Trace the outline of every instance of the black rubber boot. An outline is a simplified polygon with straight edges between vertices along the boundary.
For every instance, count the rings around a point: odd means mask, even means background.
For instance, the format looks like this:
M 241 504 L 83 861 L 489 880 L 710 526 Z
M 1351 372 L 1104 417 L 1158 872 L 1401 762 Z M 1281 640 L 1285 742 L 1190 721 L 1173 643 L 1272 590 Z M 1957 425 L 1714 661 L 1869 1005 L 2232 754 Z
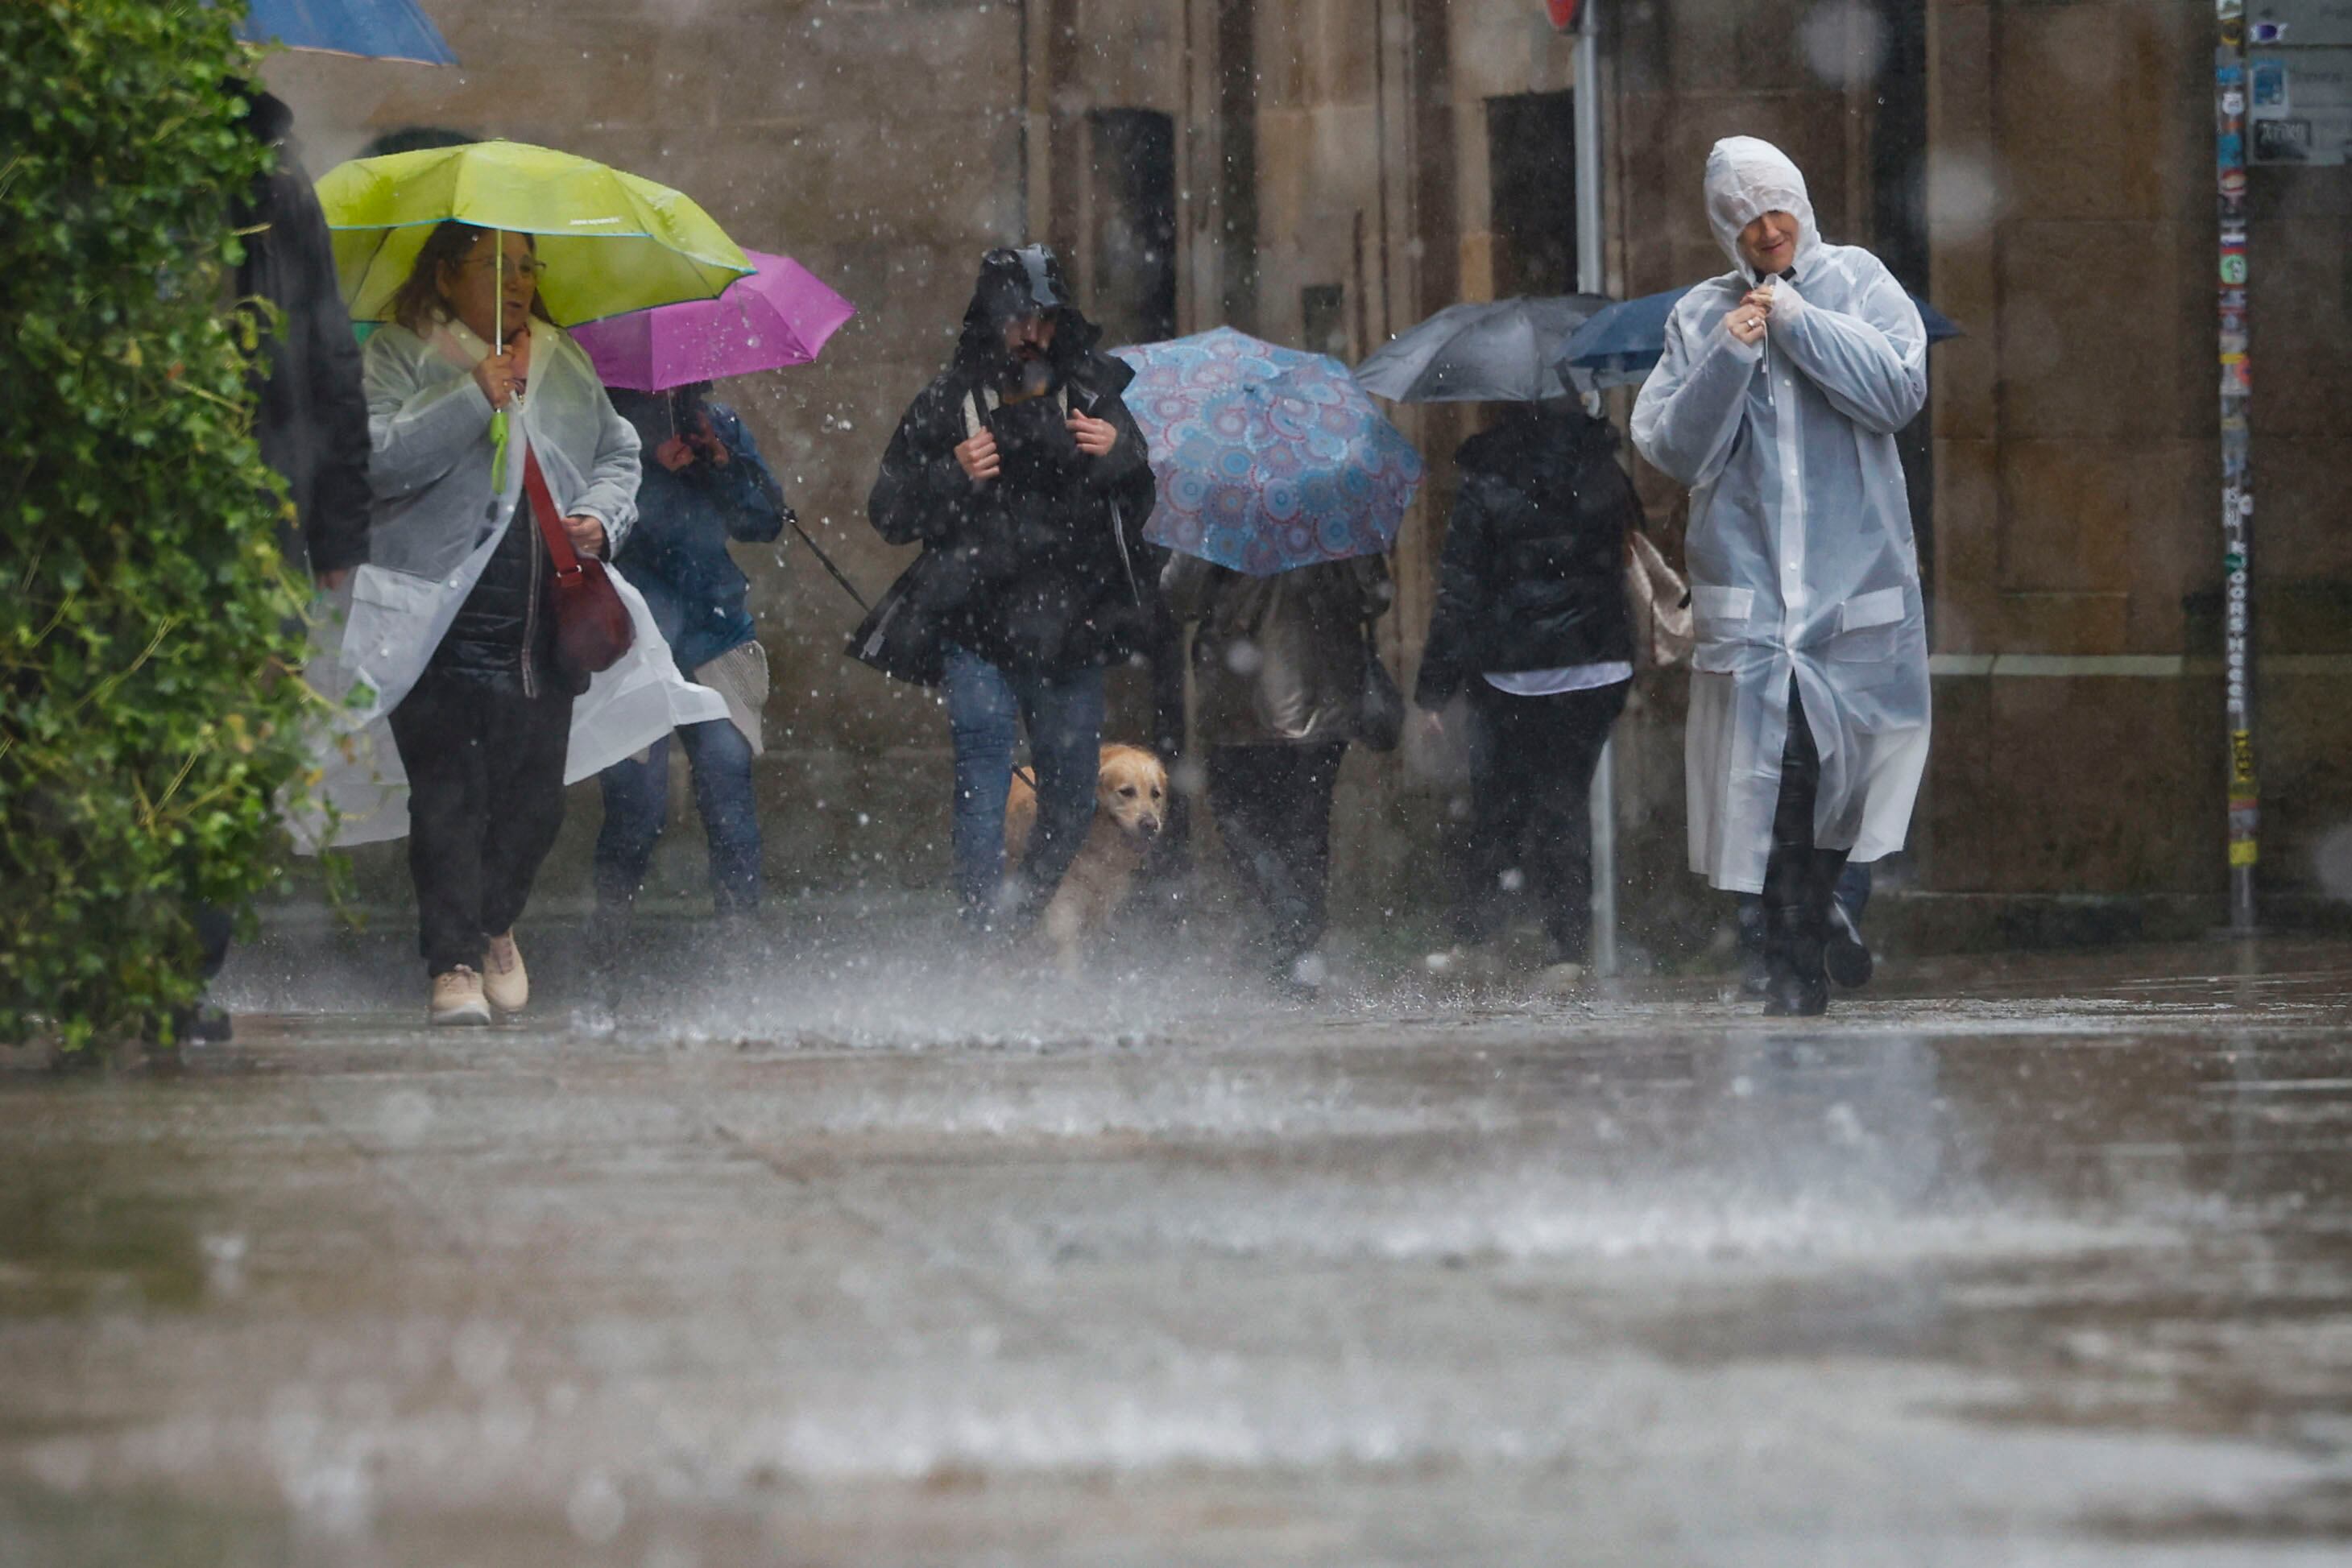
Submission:
M 1830 992 L 1823 964 L 1823 946 L 1817 923 L 1804 907 L 1768 908 L 1766 932 L 1767 977 L 1764 1013 L 1768 1017 L 1818 1017 L 1827 1012 Z
M 1828 977 L 1850 990 L 1868 984 L 1874 971 L 1874 960 L 1853 916 L 1843 903 L 1832 897 L 1829 902 L 1824 962 Z

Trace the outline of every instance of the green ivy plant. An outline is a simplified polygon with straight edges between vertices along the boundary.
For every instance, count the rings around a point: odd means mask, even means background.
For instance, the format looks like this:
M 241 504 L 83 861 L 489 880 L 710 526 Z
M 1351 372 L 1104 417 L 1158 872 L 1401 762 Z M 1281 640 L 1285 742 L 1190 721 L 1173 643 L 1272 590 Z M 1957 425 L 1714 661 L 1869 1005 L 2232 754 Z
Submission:
M 169 1043 L 172 1014 L 199 994 L 196 903 L 244 911 L 284 873 L 276 798 L 305 779 L 300 615 L 306 594 L 281 560 L 276 531 L 287 507 L 283 484 L 260 462 L 249 426 L 256 319 L 229 307 L 227 276 L 241 254 L 228 204 L 263 172 L 270 154 L 242 130 L 246 104 L 230 84 L 252 64 L 231 29 L 243 6 L 187 0 L 11 0 L 0 8 L 0 1042 L 49 1040 L 68 1050 L 144 1035 Z

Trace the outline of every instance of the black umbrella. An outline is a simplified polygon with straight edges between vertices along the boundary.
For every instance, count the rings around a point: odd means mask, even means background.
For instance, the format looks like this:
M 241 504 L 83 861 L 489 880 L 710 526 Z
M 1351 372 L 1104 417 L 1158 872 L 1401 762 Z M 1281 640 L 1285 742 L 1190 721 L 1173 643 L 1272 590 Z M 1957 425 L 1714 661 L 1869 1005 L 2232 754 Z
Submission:
M 1356 367 L 1353 378 L 1368 392 L 1396 402 L 1493 401 L 1527 402 L 1568 395 L 1581 389 L 1564 382 L 1556 363 L 1565 341 L 1577 327 L 1612 302 L 1603 296 L 1540 297 L 1452 306 L 1399 335 Z

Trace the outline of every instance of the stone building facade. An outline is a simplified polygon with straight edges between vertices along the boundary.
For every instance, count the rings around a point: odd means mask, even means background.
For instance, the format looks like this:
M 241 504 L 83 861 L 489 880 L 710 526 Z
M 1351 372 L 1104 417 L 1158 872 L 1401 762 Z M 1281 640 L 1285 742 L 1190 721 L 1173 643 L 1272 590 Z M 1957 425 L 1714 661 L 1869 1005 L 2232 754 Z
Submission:
M 1697 195 L 1707 145 L 1734 131 L 1776 140 L 1806 167 L 1826 233 L 1872 246 L 1967 330 L 1935 352 L 1931 411 L 1906 438 L 1934 608 L 1938 739 L 1906 876 L 1910 923 L 1933 941 L 2200 923 L 2222 885 L 2210 7 L 2153 0 L 1601 0 L 1606 279 L 1612 294 L 1641 295 L 1721 270 Z M 1118 340 L 1195 331 L 1220 322 L 1351 360 L 1446 303 L 1574 286 L 1573 46 L 1529 0 L 542 0 L 518 7 L 431 6 L 466 65 L 446 72 L 288 57 L 268 73 L 296 107 L 320 169 L 387 129 L 424 122 L 575 148 L 690 191 L 745 243 L 794 254 L 861 308 L 817 365 L 732 386 L 813 532 L 873 592 L 900 564 L 864 524 L 863 496 L 898 413 L 947 357 L 980 251 L 1024 235 L 1054 242 Z M 2316 895 L 2331 832 L 2352 818 L 2344 710 L 2352 653 L 2352 532 L 2339 526 L 2352 411 L 2326 392 L 2347 336 L 2346 170 L 2256 172 L 2258 585 L 2263 602 L 2268 885 Z M 841 657 L 856 608 L 791 544 L 750 565 L 778 681 L 761 786 L 779 886 L 931 885 L 945 875 L 946 735 L 937 703 Z M 1629 924 L 1644 944 L 1670 953 L 1700 939 L 1717 915 L 1682 870 L 1678 676 L 1646 677 L 1618 750 Z M 1425 880 L 1447 793 L 1443 759 L 1407 752 L 1350 759 L 1341 852 L 1360 904 Z M 1446 458 L 1480 411 L 1443 405 L 1395 411 L 1433 467 L 1395 557 L 1401 601 L 1383 635 L 1404 672 L 1414 664 L 1452 481 Z M 699 877 L 689 827 L 657 873 L 682 891 Z M 1123 725 L 1140 727 L 1140 679 L 1116 695 Z M 1674 496 L 1648 474 L 1643 492 L 1671 530 Z

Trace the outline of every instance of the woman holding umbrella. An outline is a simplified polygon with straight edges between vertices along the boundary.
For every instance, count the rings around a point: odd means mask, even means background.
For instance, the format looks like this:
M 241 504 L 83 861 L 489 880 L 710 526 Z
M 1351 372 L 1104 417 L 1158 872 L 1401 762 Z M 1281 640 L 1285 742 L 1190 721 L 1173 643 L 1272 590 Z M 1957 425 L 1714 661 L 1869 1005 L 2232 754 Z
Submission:
M 476 1022 L 525 1004 L 529 987 L 511 929 L 562 819 L 562 789 L 685 725 L 726 717 L 721 696 L 683 679 L 641 593 L 597 562 L 621 549 L 637 512 L 638 444 L 584 353 L 558 325 L 715 296 L 752 269 L 738 246 L 686 194 L 576 155 L 520 142 L 492 141 L 352 160 L 318 183 L 352 319 L 384 323 L 364 350 L 364 382 L 372 439 L 370 558 L 351 580 L 348 615 L 305 674 L 321 698 L 320 778 L 292 822 L 303 848 L 409 836 L 436 1021 Z
M 369 339 L 363 361 L 373 442 L 371 545 L 373 565 L 437 580 L 471 563 L 493 532 L 499 540 L 433 644 L 423 672 L 388 717 L 410 789 L 410 860 L 436 1024 L 485 1023 L 528 1002 L 528 977 L 512 930 L 560 827 L 574 697 L 586 687 L 557 666 L 549 547 L 519 502 L 528 465 L 543 474 L 573 549 L 584 556 L 609 556 L 634 521 L 640 471 L 636 432 L 615 413 L 584 353 L 549 319 L 537 296 L 541 269 L 531 235 L 445 221 L 433 230 L 392 302 L 393 322 Z

